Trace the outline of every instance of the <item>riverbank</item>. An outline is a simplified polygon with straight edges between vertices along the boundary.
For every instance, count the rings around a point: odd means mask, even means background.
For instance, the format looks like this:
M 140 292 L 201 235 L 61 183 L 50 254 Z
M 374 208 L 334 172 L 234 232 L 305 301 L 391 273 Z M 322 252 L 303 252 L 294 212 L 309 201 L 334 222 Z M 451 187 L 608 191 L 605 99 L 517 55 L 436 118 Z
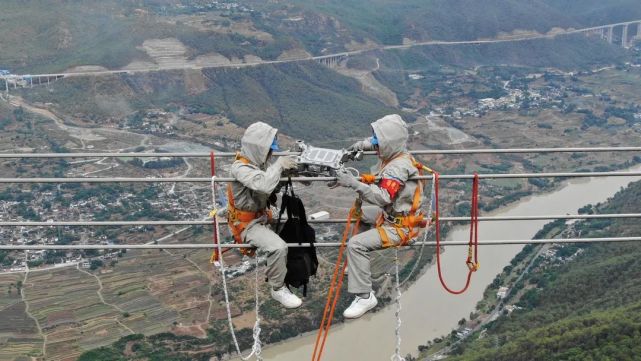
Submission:
M 518 245 L 506 246 L 480 246 L 481 269 L 474 275 L 469 291 L 465 295 L 455 296 L 445 293 L 438 282 L 435 267 L 429 267 L 404 293 L 402 301 L 403 307 L 402 315 L 403 325 L 401 332 L 403 340 L 402 354 L 417 354 L 417 347 L 436 337 L 449 333 L 462 318 L 468 318 L 470 313 L 474 311 L 486 288 L 523 247 Z M 325 353 L 326 359 L 337 360 L 369 359 L 374 360 L 386 358 L 392 354 L 394 346 L 394 306 L 390 305 L 378 312 L 336 327 L 329 336 Z M 566 182 L 564 186 L 547 194 L 531 196 L 492 213 L 498 216 L 575 213 L 577 209 L 589 203 L 602 202 L 631 181 L 641 179 L 640 177 L 631 178 L 611 177 L 600 178 L 577 179 Z M 480 240 L 501 239 L 531 239 L 547 221 L 487 222 L 480 226 Z M 266 348 L 263 353 L 266 360 L 295 361 L 308 358 L 312 351 L 315 333 L 310 333 Z M 464 261 L 468 250 L 464 247 L 447 247 L 442 258 L 446 280 L 454 289 L 463 284 L 467 271 Z M 469 235 L 467 226 L 460 226 L 452 229 L 445 242 L 464 239 Z M 640 165 L 629 170 L 641 170 Z

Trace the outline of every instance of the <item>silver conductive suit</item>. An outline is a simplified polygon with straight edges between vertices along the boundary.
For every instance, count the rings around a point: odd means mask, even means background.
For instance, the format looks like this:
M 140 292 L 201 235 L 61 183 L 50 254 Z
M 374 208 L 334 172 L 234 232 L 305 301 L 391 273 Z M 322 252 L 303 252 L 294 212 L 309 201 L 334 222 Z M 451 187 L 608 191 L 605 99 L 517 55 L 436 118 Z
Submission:
M 374 136 L 352 145 L 351 150 L 378 150 L 379 163 L 373 168 L 373 175 L 381 178 L 368 184 L 362 182 L 346 172 L 341 172 L 338 176 L 339 184 L 353 188 L 359 195 L 363 201 L 371 204 L 376 207 L 363 207 L 363 221 L 376 226 L 376 227 L 352 237 L 347 245 L 348 275 L 348 291 L 353 294 L 362 295 L 371 294 L 372 288 L 370 265 L 370 251 L 415 241 L 420 228 L 412 215 L 420 208 L 422 185 L 418 180 L 409 180 L 420 173 L 407 150 L 408 132 L 407 125 L 399 115 L 388 115 L 371 124 Z
M 279 289 L 283 287 L 286 273 L 286 261 L 288 249 L 286 243 L 268 226 L 271 216 L 269 209 L 269 197 L 278 185 L 283 170 L 291 169 L 296 167 L 296 160 L 292 157 L 279 157 L 273 164 L 267 165 L 270 151 L 277 148 L 275 138 L 278 130 L 262 122 L 257 122 L 247 128 L 241 140 L 241 150 L 230 170 L 231 176 L 236 180 L 228 185 L 228 213 L 229 227 L 237 242 L 249 243 L 267 254 L 267 269 L 266 274 L 273 289 Z

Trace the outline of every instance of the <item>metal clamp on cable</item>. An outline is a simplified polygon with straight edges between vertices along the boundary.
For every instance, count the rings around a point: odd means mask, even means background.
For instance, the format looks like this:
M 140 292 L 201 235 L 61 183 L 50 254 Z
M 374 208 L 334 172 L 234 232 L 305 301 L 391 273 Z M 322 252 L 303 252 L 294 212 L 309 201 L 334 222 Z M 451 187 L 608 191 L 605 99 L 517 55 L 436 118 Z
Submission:
M 480 267 L 480 263 L 477 262 L 475 263 L 471 261 L 467 261 L 466 264 L 468 268 L 471 272 L 477 272 Z
M 353 207 L 353 218 L 357 219 L 361 219 L 363 215 L 362 210 L 362 200 L 359 196 L 355 201 Z

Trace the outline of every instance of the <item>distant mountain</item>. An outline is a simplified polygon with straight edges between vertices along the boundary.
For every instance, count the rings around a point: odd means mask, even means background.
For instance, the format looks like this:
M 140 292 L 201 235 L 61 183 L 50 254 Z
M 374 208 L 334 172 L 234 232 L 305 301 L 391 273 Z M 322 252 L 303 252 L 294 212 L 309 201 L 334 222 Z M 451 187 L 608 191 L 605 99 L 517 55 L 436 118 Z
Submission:
M 37 73 L 66 70 L 77 66 L 94 65 L 114 69 L 125 67 L 135 62 L 156 63 L 163 57 L 197 60 L 199 56 L 221 56 L 221 61 L 232 61 L 287 58 L 332 53 L 374 44 L 400 44 L 405 40 L 470 40 L 495 37 L 503 33 L 518 31 L 545 33 L 556 27 L 575 28 L 641 18 L 641 6 L 634 0 L 601 1 L 589 0 L 570 1 L 540 0 L 455 0 L 323 0 L 319 1 L 289 0 L 270 2 L 254 0 L 231 2 L 153 0 L 149 1 L 86 0 L 82 1 L 42 0 L 29 1 L 7 0 L 0 5 L 0 22 L 4 30 L 0 33 L 0 67 L 23 73 Z M 168 44 L 153 41 L 175 39 Z
M 577 28 L 637 19 L 641 19 L 641 7 L 638 1 L 630 0 L 605 1 L 585 0 L 533 0 L 528 1 L 514 0 L 409 0 L 404 1 L 388 0 L 337 0 L 309 1 L 297 0 L 299 6 L 333 16 L 347 26 L 356 34 L 363 37 L 372 37 L 379 42 L 387 44 L 399 44 L 404 37 L 416 40 L 436 39 L 441 40 L 470 40 L 495 36 L 502 32 L 511 32 L 515 30 L 535 31 L 545 33 L 556 27 Z
M 593 26 L 601 24 L 624 22 L 631 20 L 641 19 L 641 5 L 638 1 L 630 0 L 611 0 L 607 1 L 593 0 L 541 0 L 545 3 L 553 10 L 575 21 L 582 26 Z

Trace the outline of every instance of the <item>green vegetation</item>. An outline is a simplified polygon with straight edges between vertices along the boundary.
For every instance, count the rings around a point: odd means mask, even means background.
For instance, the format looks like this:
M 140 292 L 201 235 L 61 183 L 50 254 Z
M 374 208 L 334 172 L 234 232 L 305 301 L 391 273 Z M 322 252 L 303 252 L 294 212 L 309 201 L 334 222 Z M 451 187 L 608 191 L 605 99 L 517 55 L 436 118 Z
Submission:
M 641 10 L 635 0 L 619 0 L 605 4 L 594 0 L 570 1 L 538 0 L 525 2 L 516 0 L 464 1 L 432 0 L 410 0 L 401 2 L 390 0 L 334 0 L 313 2 L 297 0 L 299 6 L 336 17 L 363 38 L 372 38 L 385 44 L 399 44 L 404 36 L 412 39 L 465 40 L 493 37 L 502 32 L 510 32 L 516 29 L 534 30 L 545 34 L 554 27 L 573 27 L 590 26 L 602 21 L 616 22 L 641 18 Z
M 162 37 L 163 32 L 166 34 L 172 29 L 155 25 L 135 16 L 132 11 L 133 6 L 114 1 L 37 1 L 29 2 L 11 0 L 3 1 L 0 13 L 0 22 L 6 28 L 13 31 L 4 31 L 0 36 L 0 43 L 13 50 L 2 54 L 2 65 L 14 70 L 23 70 L 31 72 L 63 70 L 76 65 L 94 64 L 117 68 L 126 65 L 135 58 L 146 59 L 145 54 L 136 48 L 148 37 Z M 114 7 L 123 11 L 114 13 Z M 126 13 L 129 16 L 112 16 Z
M 579 250 L 584 249 L 575 259 L 545 266 L 540 265 L 523 279 L 522 294 L 516 305 L 523 308 L 488 325 L 487 330 L 483 336 L 476 335 L 454 350 L 454 360 L 634 360 L 641 350 L 641 303 L 639 299 L 641 292 L 641 246 L 635 243 L 564 246 L 556 253 L 556 257 L 567 259 Z M 635 235 L 641 232 L 638 222 L 631 220 L 599 220 L 592 222 L 582 222 L 576 227 L 587 237 Z M 641 200 L 641 181 L 617 193 L 608 203 L 596 205 L 597 213 L 626 213 L 638 211 L 638 205 Z M 558 222 L 546 228 L 557 227 Z
M 149 57 L 140 47 L 145 40 L 176 37 L 188 47 L 188 55 L 192 57 L 211 52 L 217 52 L 229 58 L 251 54 L 274 59 L 285 50 L 293 48 L 296 43 L 293 39 L 279 36 L 272 42 L 264 42 L 236 33 L 228 34 L 198 29 L 179 21 L 169 22 L 162 18 L 148 13 L 149 9 L 155 9 L 154 3 L 146 4 L 113 0 L 101 1 L 37 1 L 27 2 L 11 0 L 3 2 L 0 14 L 0 23 L 14 31 L 0 33 L 0 42 L 13 51 L 1 53 L 0 62 L 2 70 L 6 67 L 14 71 L 32 73 L 62 71 L 71 67 L 83 65 L 98 65 L 113 69 L 123 67 L 135 60 L 150 61 Z M 41 11 L 45 6 L 48 11 Z
M 13 263 L 14 259 L 10 256 L 9 257 L 9 252 L 4 250 L 0 250 L 0 263 L 1 265 L 6 267 L 11 265 Z
M 66 79 L 55 83 L 55 93 L 43 88 L 31 89 L 23 95 L 33 101 L 65 104 L 65 113 L 80 114 L 95 122 L 100 122 L 137 111 L 152 108 L 176 108 L 184 107 L 190 111 L 224 115 L 237 124 L 244 127 L 256 121 L 268 122 L 290 136 L 315 140 L 335 139 L 337 130 L 345 137 L 363 134 L 357 131 L 375 119 L 394 111 L 362 93 L 361 87 L 355 80 L 338 74 L 318 64 L 312 62 L 230 70 L 212 69 L 204 70 L 202 74 L 207 90 L 197 95 L 188 95 L 183 72 L 177 72 L 91 79 Z M 140 126 L 142 120 L 133 113 L 126 122 L 131 126 Z M 103 106 L 106 98 L 121 106 Z M 126 99 L 123 94 L 130 95 Z
M 86 0 L 82 1 L 42 0 L 30 1 L 6 0 L 0 9 L 0 22 L 9 30 L 0 34 L 0 42 L 7 50 L 0 55 L 0 67 L 23 73 L 55 72 L 82 65 L 98 65 L 113 69 L 124 67 L 134 61 L 152 61 L 141 47 L 145 40 L 175 38 L 185 45 L 187 58 L 214 52 L 230 58 L 242 58 L 248 54 L 275 60 L 287 50 L 304 49 L 313 54 L 344 51 L 352 43 L 368 40 L 383 44 L 401 44 L 404 38 L 416 40 L 469 40 L 493 37 L 518 30 L 546 33 L 555 27 L 574 28 L 631 20 L 641 18 L 641 11 L 634 0 L 618 0 L 605 3 L 594 0 L 568 1 L 538 0 L 525 2 L 517 0 L 463 1 L 433 0 L 409 0 L 401 2 L 390 0 L 339 0 L 315 1 L 293 0 L 275 3 L 254 0 L 246 2 L 256 11 L 246 12 L 175 7 L 175 3 L 164 1 L 148 1 Z M 576 44 L 560 53 L 580 52 L 585 48 Z M 260 31 L 261 36 L 239 30 L 233 26 Z M 533 57 L 520 57 L 517 64 L 537 60 Z M 531 48 L 518 43 L 511 48 Z M 207 20 L 191 21 L 203 16 Z
M 307 137 L 311 135 L 316 139 L 327 139 L 334 138 L 338 129 L 344 137 L 354 136 L 362 126 L 368 126 L 371 121 L 393 110 L 362 94 L 360 86 L 356 81 L 339 75 L 315 64 L 297 64 L 277 67 L 263 67 L 251 69 L 241 72 L 206 71 L 205 75 L 221 86 L 219 90 L 225 102 L 225 111 L 233 121 L 244 127 L 255 121 L 265 121 L 294 137 Z

